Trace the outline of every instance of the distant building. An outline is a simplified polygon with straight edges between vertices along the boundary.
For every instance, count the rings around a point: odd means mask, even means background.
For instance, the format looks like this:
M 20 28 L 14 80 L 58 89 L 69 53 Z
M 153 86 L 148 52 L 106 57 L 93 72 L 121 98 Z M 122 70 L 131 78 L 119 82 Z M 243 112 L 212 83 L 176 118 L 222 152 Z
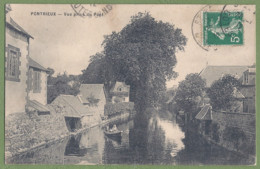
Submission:
M 48 111 L 48 109 L 44 106 L 47 102 L 47 89 L 46 91 L 47 83 L 46 76 L 47 70 L 39 64 L 31 59 L 29 55 L 29 50 L 30 48 L 29 41 L 34 38 L 28 33 L 11 18 L 10 15 L 11 8 L 10 5 L 6 5 L 6 30 L 5 39 L 6 37 L 5 46 L 5 114 L 8 115 L 14 113 L 21 112 L 25 112 L 28 106 L 32 106 L 37 109 L 44 111 Z
M 104 107 L 106 103 L 106 97 L 105 93 L 104 86 L 103 84 L 81 84 L 80 89 L 79 87 L 80 92 L 77 97 L 78 97 L 82 104 L 86 106 L 94 111 L 98 113 L 102 116 L 104 116 Z
M 212 85 L 214 81 L 218 80 L 225 75 L 228 74 L 232 75 L 238 78 L 238 79 L 242 77 L 244 72 L 247 70 L 248 70 L 248 66 L 207 66 L 207 67 L 203 69 L 200 73 L 200 75 L 202 79 L 206 80 L 206 87 L 208 87 L 208 88 Z
M 110 92 L 111 98 L 111 102 L 114 103 L 125 102 L 129 102 L 129 98 L 130 86 L 125 84 L 124 82 L 116 82 L 114 86 L 111 88 Z

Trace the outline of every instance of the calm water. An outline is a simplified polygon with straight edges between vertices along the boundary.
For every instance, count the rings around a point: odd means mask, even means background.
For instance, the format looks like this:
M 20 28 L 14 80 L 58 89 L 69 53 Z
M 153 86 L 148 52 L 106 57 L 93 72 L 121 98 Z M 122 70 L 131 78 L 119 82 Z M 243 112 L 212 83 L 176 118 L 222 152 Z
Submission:
M 170 164 L 177 165 L 188 164 L 192 165 L 211 164 L 247 164 L 248 160 L 244 157 L 225 150 L 222 148 L 209 144 L 197 135 L 192 133 L 184 132 L 180 126 L 176 122 L 174 116 L 169 113 L 159 114 L 154 114 L 151 118 L 144 120 L 138 116 L 135 120 L 120 121 L 112 123 L 109 125 L 117 124 L 119 130 L 123 131 L 121 141 L 111 139 L 105 136 L 103 132 L 104 128 L 99 126 L 95 127 L 76 136 L 72 136 L 56 143 L 51 145 L 47 145 L 43 148 L 22 154 L 11 159 L 10 163 L 29 164 L 80 164 L 84 165 L 95 164 Z

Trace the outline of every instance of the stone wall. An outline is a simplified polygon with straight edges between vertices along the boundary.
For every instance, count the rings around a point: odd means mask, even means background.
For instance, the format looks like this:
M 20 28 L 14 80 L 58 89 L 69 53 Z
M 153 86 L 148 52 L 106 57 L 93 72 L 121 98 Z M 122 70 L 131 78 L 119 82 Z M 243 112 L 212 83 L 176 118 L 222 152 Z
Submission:
M 10 114 L 10 115 L 6 117 L 5 122 L 5 146 L 6 156 L 8 157 L 18 153 L 23 152 L 29 149 L 36 147 L 67 136 L 69 133 L 67 129 L 63 114 L 55 113 L 51 106 L 48 107 L 51 111 L 50 115 L 39 115 L 35 112 Z
M 219 144 L 228 149 L 239 152 L 245 154 L 255 155 L 255 147 L 256 131 L 255 118 L 256 120 L 255 114 L 243 113 L 218 112 L 212 112 L 212 120 L 213 118 L 211 125 L 211 139 L 213 139 L 213 135 L 217 133 L 218 133 L 219 137 L 218 141 L 214 140 Z M 227 139 L 227 132 L 230 136 L 230 139 Z M 214 126 L 214 130 L 213 128 L 212 126 Z

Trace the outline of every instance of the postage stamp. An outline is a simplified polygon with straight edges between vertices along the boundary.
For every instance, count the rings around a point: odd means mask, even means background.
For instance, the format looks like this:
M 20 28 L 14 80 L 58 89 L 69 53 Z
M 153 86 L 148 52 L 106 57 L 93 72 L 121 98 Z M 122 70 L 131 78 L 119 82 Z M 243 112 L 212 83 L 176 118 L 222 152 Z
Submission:
M 203 41 L 204 45 L 239 45 L 243 44 L 243 13 L 241 12 L 227 12 L 223 11 L 225 12 L 204 12 L 203 15 Z

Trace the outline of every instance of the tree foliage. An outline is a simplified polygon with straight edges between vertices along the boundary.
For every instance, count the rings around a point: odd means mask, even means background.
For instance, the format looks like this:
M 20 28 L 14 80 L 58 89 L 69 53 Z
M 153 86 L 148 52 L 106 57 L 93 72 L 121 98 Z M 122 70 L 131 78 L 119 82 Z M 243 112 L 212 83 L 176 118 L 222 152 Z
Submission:
M 47 87 L 47 102 L 50 103 L 58 96 L 61 94 L 73 95 L 77 95 L 79 93 L 79 89 L 80 85 L 78 76 L 70 75 L 69 76 L 65 73 L 61 75 L 60 74 L 55 77 L 52 76 L 52 74 L 48 76 Z
M 241 82 L 233 76 L 231 75 L 225 75 L 220 79 L 214 82 L 211 86 L 207 91 L 208 96 L 210 99 L 210 103 L 212 106 L 214 110 L 227 110 L 231 108 L 232 107 L 232 103 L 234 100 L 235 99 L 233 93 L 235 88 L 239 89 L 241 86 Z
M 205 90 L 206 83 L 196 72 L 195 74 L 191 73 L 193 74 L 188 74 L 185 79 L 179 83 L 179 87 L 177 89 L 176 94 L 174 99 L 178 108 L 185 111 L 186 112 L 192 112 L 192 110 L 197 108 L 199 103 L 200 103 L 202 97 Z
M 153 106 L 157 106 L 160 102 L 165 92 L 167 79 L 172 79 L 177 77 L 177 73 L 173 70 L 177 62 L 175 53 L 176 54 L 177 50 L 183 50 L 187 40 L 186 37 L 182 34 L 181 29 L 176 28 L 172 25 L 161 21 L 157 21 L 148 13 L 139 13 L 131 18 L 131 22 L 127 25 L 119 32 L 114 32 L 110 35 L 106 36 L 103 42 L 104 48 L 105 59 L 107 67 L 106 72 L 107 70 L 109 77 L 105 80 L 112 81 L 123 81 L 131 86 L 130 100 L 131 100 L 141 107 Z
M 237 127 L 226 127 L 223 133 L 223 139 L 232 143 L 236 149 L 237 150 L 238 150 L 240 146 L 241 146 L 244 141 L 245 143 L 246 137 L 245 132 L 241 129 Z
M 81 83 L 88 84 L 98 84 L 105 83 L 106 73 L 107 66 L 105 61 L 105 57 L 103 53 L 96 53 L 96 54 L 90 57 L 90 62 L 87 68 L 83 70 L 82 71 L 82 75 L 80 78 Z

